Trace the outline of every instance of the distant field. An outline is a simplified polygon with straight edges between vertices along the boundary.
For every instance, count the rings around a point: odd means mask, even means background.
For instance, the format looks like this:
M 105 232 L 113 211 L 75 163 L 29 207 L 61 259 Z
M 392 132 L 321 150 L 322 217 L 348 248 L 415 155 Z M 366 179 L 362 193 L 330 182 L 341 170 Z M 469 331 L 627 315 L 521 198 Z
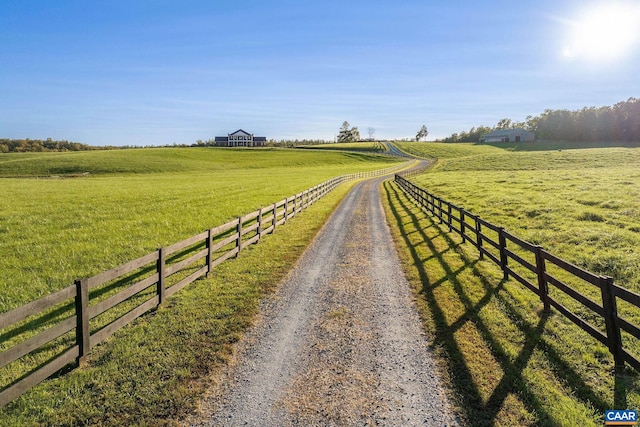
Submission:
M 376 163 L 390 161 L 381 158 L 363 157 L 353 154 L 319 157 L 315 154 L 298 150 L 272 149 L 159 148 L 157 149 L 135 149 L 81 152 L 45 153 L 13 153 L 0 155 L 0 177 L 64 175 L 85 173 L 106 175 L 123 174 L 140 174 L 182 172 L 197 173 L 235 170 L 331 166 L 336 167 L 344 166 L 345 170 L 354 165 L 365 165 L 372 161 Z
M 163 148 L 88 152 L 7 154 L 0 155 L 0 183 L 4 191 L 0 203 L 0 313 L 73 283 L 74 278 L 89 276 L 145 254 L 157 248 L 187 237 L 312 186 L 327 179 L 341 174 L 387 167 L 396 160 L 368 154 L 288 150 L 266 150 L 191 148 Z M 2 177 L 40 177 L 82 174 L 88 172 L 88 176 L 61 179 L 7 178 Z
M 506 154 L 506 152 L 539 152 L 586 149 L 591 148 L 640 148 L 640 143 L 608 142 L 585 142 L 581 143 L 573 142 L 535 141 L 531 142 L 521 142 L 481 144 L 471 143 L 448 143 L 426 142 L 401 142 L 397 143 L 404 151 L 420 157 L 445 159 L 475 155 L 502 154 Z
M 301 146 L 301 148 L 311 149 L 334 150 L 360 151 L 365 152 L 382 152 L 386 151 L 386 146 L 379 142 L 356 142 L 352 143 L 337 143 L 333 144 L 329 143 L 325 144 L 313 145 Z
M 435 159 L 444 159 L 461 157 L 475 155 L 497 153 L 502 153 L 505 151 L 489 145 L 481 145 L 461 143 L 454 144 L 425 142 L 395 142 L 396 146 L 405 152 L 420 157 Z

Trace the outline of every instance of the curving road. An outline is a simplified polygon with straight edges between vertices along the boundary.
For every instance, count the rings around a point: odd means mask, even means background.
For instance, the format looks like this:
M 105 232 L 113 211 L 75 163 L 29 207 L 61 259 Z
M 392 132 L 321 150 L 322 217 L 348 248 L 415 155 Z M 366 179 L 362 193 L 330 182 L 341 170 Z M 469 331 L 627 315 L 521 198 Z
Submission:
M 395 145 L 395 144 L 385 141 L 381 143 L 386 146 L 388 154 L 399 157 L 411 158 L 415 158 L 399 150 Z
M 263 303 L 261 319 L 240 343 L 236 365 L 230 369 L 226 377 L 201 405 L 201 415 L 188 421 L 188 425 L 203 426 L 373 425 L 406 426 L 436 426 L 457 425 L 456 420 L 450 411 L 408 286 L 398 260 L 380 201 L 378 187 L 383 178 L 361 182 L 350 192 L 272 298 Z

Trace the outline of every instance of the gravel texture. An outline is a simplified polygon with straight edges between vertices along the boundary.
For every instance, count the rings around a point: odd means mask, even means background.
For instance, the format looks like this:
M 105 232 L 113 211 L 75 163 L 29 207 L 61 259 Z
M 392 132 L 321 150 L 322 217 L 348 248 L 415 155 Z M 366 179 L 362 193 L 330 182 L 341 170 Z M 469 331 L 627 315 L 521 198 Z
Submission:
M 410 290 L 400 266 L 380 202 L 377 179 L 358 184 L 348 195 L 274 295 L 262 303 L 261 318 L 239 344 L 235 362 L 202 403 L 200 413 L 187 421 L 188 426 L 287 426 L 291 425 L 338 426 L 348 425 L 431 426 L 458 425 L 455 416 L 450 412 Z

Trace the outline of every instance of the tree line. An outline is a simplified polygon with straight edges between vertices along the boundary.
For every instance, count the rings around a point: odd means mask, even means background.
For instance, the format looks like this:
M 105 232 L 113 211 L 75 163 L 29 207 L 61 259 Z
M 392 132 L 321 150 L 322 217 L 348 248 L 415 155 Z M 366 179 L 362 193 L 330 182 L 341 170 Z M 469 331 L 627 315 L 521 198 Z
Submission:
M 640 99 L 631 97 L 626 101 L 619 102 L 612 106 L 594 107 L 587 107 L 577 110 L 557 109 L 547 109 L 541 114 L 537 116 L 527 116 L 525 121 L 519 122 L 506 118 L 501 120 L 493 127 L 483 126 L 473 127 L 468 131 L 462 131 L 440 140 L 442 142 L 477 142 L 485 134 L 499 129 L 522 128 L 534 133 L 537 139 L 548 140 L 559 140 L 571 142 L 580 142 L 617 141 L 623 142 L 640 141 Z
M 58 141 L 49 138 L 45 140 L 35 139 L 12 139 L 0 138 L 0 153 L 19 152 L 53 152 L 76 151 L 84 151 L 101 149 L 105 149 L 109 147 L 97 147 L 75 142 L 71 142 L 66 140 Z
M 50 138 L 45 140 L 35 139 L 14 139 L 0 138 L 0 153 L 39 152 L 58 152 L 79 151 L 102 150 L 130 149 L 151 148 L 175 148 L 198 147 L 212 147 L 216 145 L 214 139 L 204 140 L 197 140 L 196 143 L 188 144 L 167 144 L 160 146 L 133 146 L 129 145 L 123 146 L 94 146 L 76 142 L 72 142 L 65 140 L 57 141 Z M 334 142 L 321 139 L 308 139 L 278 140 L 270 139 L 265 145 L 269 147 L 294 147 L 300 145 L 306 145 L 327 143 Z

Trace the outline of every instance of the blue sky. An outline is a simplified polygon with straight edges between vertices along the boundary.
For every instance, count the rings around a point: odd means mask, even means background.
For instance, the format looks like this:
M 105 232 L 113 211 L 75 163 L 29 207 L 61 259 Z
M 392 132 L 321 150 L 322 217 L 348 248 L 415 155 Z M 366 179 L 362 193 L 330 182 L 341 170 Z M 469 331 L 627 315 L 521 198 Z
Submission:
M 587 54 L 576 47 L 576 28 L 588 10 L 609 1 L 390 1 L 228 1 L 108 0 L 76 1 L 0 0 L 0 137 L 65 139 L 95 145 L 158 145 L 206 140 L 241 128 L 272 139 L 333 138 L 345 119 L 365 135 L 371 126 L 377 138 L 412 138 L 423 123 L 429 128 L 431 140 L 481 124 L 493 125 L 506 116 L 516 121 L 552 109 L 609 105 L 640 95 L 640 37 L 629 37 L 620 55 Z M 628 8 L 640 4 L 637 0 L 626 3 Z

